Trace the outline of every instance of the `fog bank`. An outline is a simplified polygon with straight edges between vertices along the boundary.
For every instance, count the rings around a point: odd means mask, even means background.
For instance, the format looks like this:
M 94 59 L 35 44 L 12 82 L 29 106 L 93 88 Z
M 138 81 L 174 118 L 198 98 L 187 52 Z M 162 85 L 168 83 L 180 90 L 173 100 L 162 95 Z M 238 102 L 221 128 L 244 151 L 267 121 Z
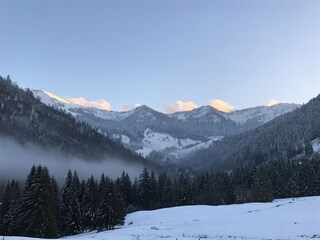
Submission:
M 30 143 L 22 145 L 16 141 L 5 137 L 0 137 L 0 180 L 6 180 L 14 178 L 18 180 L 24 180 L 29 172 L 33 164 L 38 165 L 40 164 L 49 168 L 50 174 L 55 176 L 60 183 L 65 179 L 68 169 L 75 170 L 78 172 L 80 179 L 85 179 L 93 175 L 98 178 L 103 173 L 112 178 L 115 178 L 121 175 L 122 171 L 124 171 L 128 173 L 132 179 L 140 174 L 143 169 L 142 164 L 131 164 L 120 159 L 108 158 L 102 160 L 87 159 L 85 160 L 56 151 L 52 150 L 45 150 L 40 147 Z

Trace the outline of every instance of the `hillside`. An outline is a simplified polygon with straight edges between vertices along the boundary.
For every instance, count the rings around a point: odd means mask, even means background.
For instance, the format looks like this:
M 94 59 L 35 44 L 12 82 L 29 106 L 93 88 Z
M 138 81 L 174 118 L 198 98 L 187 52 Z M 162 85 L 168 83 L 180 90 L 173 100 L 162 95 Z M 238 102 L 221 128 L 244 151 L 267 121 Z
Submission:
M 169 208 L 151 211 L 143 211 L 137 212 L 127 215 L 124 226 L 114 230 L 97 233 L 94 232 L 68 237 L 68 239 L 76 239 L 87 240 L 91 239 L 102 240 L 110 239 L 115 240 L 148 240 L 152 239 L 157 240 L 163 239 L 174 240 L 178 239 L 183 240 L 214 239 L 224 240 L 229 239 L 239 240 L 248 239 L 252 240 L 277 239 L 316 239 L 320 237 L 320 221 L 319 217 L 320 207 L 320 197 L 308 197 L 308 198 L 286 199 L 276 200 L 271 203 L 254 203 L 223 206 L 189 206 Z M 5 237 L 6 240 L 35 240 L 34 238 L 16 237 Z
M 76 156 L 86 160 L 100 160 L 106 157 L 113 158 L 132 163 L 146 164 L 151 167 L 156 166 L 149 163 L 143 158 L 125 148 L 120 144 L 99 133 L 89 125 L 82 122 L 78 121 L 72 116 L 63 111 L 52 108 L 44 104 L 36 98 L 30 90 L 24 90 L 20 88 L 9 79 L 0 78 L 0 136 L 13 139 L 21 144 L 31 143 L 46 149 L 52 149 Z
M 190 158 L 186 159 L 185 164 L 189 167 L 199 171 L 211 169 L 215 170 L 220 169 L 229 170 L 235 167 L 258 165 L 265 162 L 273 160 L 285 160 L 304 155 L 311 155 L 318 150 L 318 140 L 320 136 L 320 94 L 317 97 L 311 100 L 306 104 L 292 112 L 283 115 L 261 126 L 246 132 L 237 135 L 226 137 L 220 141 L 214 142 L 209 148 L 195 152 Z M 196 169 L 194 164 L 195 160 L 197 163 Z

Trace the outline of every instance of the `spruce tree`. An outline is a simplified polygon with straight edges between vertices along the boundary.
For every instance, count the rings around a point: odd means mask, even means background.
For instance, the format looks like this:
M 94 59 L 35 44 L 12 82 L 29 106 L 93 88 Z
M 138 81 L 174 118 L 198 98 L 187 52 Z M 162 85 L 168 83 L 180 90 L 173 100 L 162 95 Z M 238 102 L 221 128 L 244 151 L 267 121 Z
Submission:
M 17 182 L 13 179 L 12 181 L 7 183 L 5 190 L 4 195 L 1 201 L 0 208 L 0 235 L 9 235 L 9 229 L 12 224 L 13 224 L 15 216 L 14 215 L 19 203 L 20 193 L 21 191 L 18 182 Z
M 46 167 L 39 166 L 37 167 L 33 166 L 27 179 L 20 205 L 19 204 L 18 215 L 13 222 L 11 227 L 11 231 L 15 231 L 24 236 L 47 238 L 57 237 L 58 235 L 57 216 L 55 212 L 57 208 L 57 202 L 53 199 L 58 199 L 54 192 L 52 180 Z M 19 226 L 19 229 L 15 226 Z
M 150 209 L 153 196 L 152 195 L 152 187 L 150 175 L 147 169 L 148 168 L 144 168 L 143 172 L 140 174 L 138 186 L 138 194 L 139 204 L 142 209 Z
M 121 194 L 119 190 L 109 178 L 105 178 L 103 174 L 100 180 L 99 187 L 99 191 L 102 194 L 97 216 L 98 220 L 98 228 L 100 231 L 114 228 L 115 225 L 123 224 L 125 215 L 125 205 Z
M 181 206 L 186 205 L 188 205 L 192 203 L 192 192 L 190 179 L 181 174 L 179 179 L 178 183 L 177 205 Z
M 91 176 L 84 185 L 83 193 L 84 195 L 82 199 L 81 206 L 83 218 L 83 225 L 86 229 L 91 231 L 95 229 L 97 224 L 97 213 L 100 202 L 100 195 L 98 191 L 98 188 L 97 183 L 93 176 Z
M 268 176 L 267 175 L 266 171 L 264 168 L 260 168 L 256 176 L 254 184 L 253 193 L 253 200 L 257 202 L 269 202 L 273 200 L 274 199 L 273 194 L 272 185 L 270 180 Z
M 129 176 L 128 173 L 123 172 L 120 179 L 119 180 L 119 188 L 122 194 L 124 202 L 125 202 L 127 206 L 133 204 L 132 193 L 132 184 Z
M 167 207 L 172 206 L 173 202 L 172 183 L 171 179 L 164 173 L 163 173 L 159 175 L 158 182 L 158 191 L 159 201 L 160 207 Z
M 61 230 L 63 235 L 72 235 L 77 234 L 82 232 L 81 211 L 79 199 L 79 193 L 80 191 L 77 176 L 76 180 L 69 169 L 63 189 L 61 199 Z

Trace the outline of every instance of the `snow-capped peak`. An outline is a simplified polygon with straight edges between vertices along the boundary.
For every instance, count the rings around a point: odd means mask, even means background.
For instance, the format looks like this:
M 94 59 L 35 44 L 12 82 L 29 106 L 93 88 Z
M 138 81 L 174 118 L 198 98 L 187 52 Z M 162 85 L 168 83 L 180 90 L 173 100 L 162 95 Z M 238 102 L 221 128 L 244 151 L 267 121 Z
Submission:
M 70 102 L 65 99 L 61 98 L 62 97 L 57 96 L 54 94 L 47 91 L 42 91 L 50 97 L 50 98 L 55 99 L 58 101 L 68 104 L 72 104 Z

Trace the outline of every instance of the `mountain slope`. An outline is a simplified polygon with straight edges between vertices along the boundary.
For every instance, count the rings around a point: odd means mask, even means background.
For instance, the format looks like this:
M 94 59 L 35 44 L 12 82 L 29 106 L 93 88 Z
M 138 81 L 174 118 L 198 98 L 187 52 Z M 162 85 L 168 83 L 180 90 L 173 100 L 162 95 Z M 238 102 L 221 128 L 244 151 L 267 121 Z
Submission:
M 133 153 L 119 144 L 111 140 L 98 132 L 93 128 L 87 124 L 77 121 L 69 114 L 47 106 L 33 96 L 33 93 L 29 90 L 23 90 L 9 80 L 4 79 L 0 76 L 0 132 L 1 136 L 13 138 L 23 144 L 30 142 L 48 149 L 54 149 L 86 159 L 94 160 L 101 159 L 108 157 L 119 159 L 130 162 L 142 164 L 150 164 L 143 158 Z
M 239 166 L 259 164 L 271 160 L 286 160 L 297 156 L 300 154 L 312 154 L 313 150 L 311 145 L 312 141 L 320 137 L 320 95 L 299 108 L 292 112 L 283 115 L 261 126 L 241 134 L 226 137 L 220 141 L 214 143 L 207 149 L 198 151 L 192 156 L 186 160 L 186 165 L 201 171 L 211 169 L 220 169 L 229 170 Z M 198 162 L 195 167 L 194 162 Z
M 122 141 L 125 146 L 136 152 L 146 156 L 154 150 L 159 151 L 172 158 L 179 158 L 183 157 L 196 149 L 205 148 L 211 144 L 213 139 L 220 139 L 225 136 L 237 134 L 261 125 L 283 114 L 297 109 L 300 106 L 296 104 L 280 104 L 269 107 L 265 106 L 225 113 L 218 110 L 210 106 L 205 106 L 189 111 L 170 114 L 164 114 L 156 111 L 144 105 L 127 112 L 122 112 L 108 111 L 74 104 L 53 94 L 37 90 L 32 91 L 44 103 L 59 109 L 62 109 L 76 117 L 78 120 L 86 122 L 104 134 L 116 140 Z M 187 141 L 190 144 L 180 144 Z
M 232 134 L 237 133 L 241 130 L 236 123 L 226 117 L 227 113 L 221 112 L 210 106 L 204 106 L 195 109 L 191 111 L 183 112 L 177 112 L 170 115 L 171 118 L 176 119 L 180 124 L 182 126 L 187 129 L 191 129 L 196 132 L 206 137 L 217 136 L 224 136 Z

